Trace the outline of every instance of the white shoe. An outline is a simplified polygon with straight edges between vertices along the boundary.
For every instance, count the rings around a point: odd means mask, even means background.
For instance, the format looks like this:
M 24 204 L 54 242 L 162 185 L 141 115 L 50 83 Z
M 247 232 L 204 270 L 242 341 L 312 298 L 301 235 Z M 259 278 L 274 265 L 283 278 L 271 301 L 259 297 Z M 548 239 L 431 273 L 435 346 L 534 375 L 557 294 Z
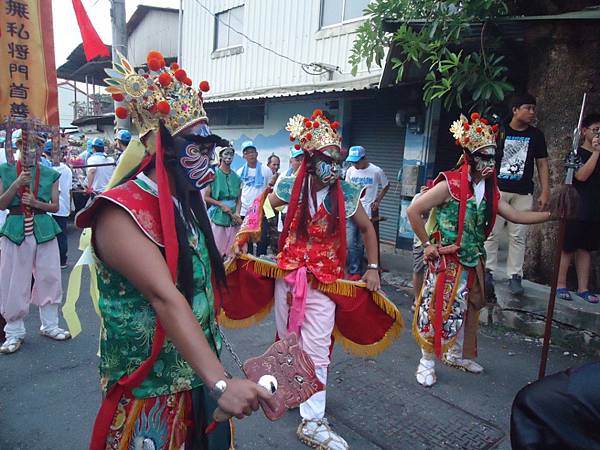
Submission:
M 478 374 L 483 373 L 484 369 L 481 365 L 471 359 L 467 359 L 459 357 L 450 353 L 446 353 L 443 358 L 443 363 L 455 368 L 471 373 Z
M 63 341 L 67 340 L 71 338 L 70 332 L 59 327 L 54 328 L 49 330 L 40 330 L 41 335 L 57 341 Z
M 345 440 L 332 430 L 326 418 L 321 419 L 303 419 L 297 430 L 297 435 L 300 441 L 312 448 L 320 450 L 349 450 L 350 448 Z
M 19 350 L 23 343 L 24 339 L 20 337 L 9 337 L 0 347 L 0 353 L 6 354 L 10 354 L 14 353 Z
M 435 361 L 430 359 L 421 358 L 415 375 L 418 383 L 426 387 L 430 387 L 434 385 L 437 381 L 435 371 Z

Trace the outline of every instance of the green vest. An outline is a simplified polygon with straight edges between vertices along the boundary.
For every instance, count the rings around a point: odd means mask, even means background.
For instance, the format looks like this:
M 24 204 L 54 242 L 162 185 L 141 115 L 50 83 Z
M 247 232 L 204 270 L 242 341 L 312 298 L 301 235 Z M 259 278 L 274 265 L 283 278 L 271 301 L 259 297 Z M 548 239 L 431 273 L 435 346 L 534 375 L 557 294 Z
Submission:
M 102 388 L 107 390 L 124 375 L 132 373 L 150 354 L 156 322 L 156 314 L 151 305 L 129 281 L 117 272 L 99 262 L 97 279 L 100 294 L 99 305 L 103 321 L 100 346 L 101 350 L 100 372 Z M 167 339 L 149 375 L 133 392 L 136 398 L 154 397 L 193 389 L 202 385 L 202 381 L 175 348 L 172 342 Z M 198 237 L 190 237 L 189 241 L 193 256 L 193 279 L 196 289 L 192 304 L 192 310 L 203 330 L 209 345 L 216 354 L 220 353 L 221 339 L 217 327 L 214 311 L 214 298 L 210 280 L 211 268 L 204 237 L 201 232 Z
M 235 206 L 241 190 L 241 178 L 236 172 L 232 170 L 227 174 L 223 172 L 219 167 L 215 172 L 215 178 L 211 184 L 211 197 L 215 200 L 226 203 L 235 213 Z M 208 211 L 209 217 L 214 224 L 225 227 L 229 227 L 235 225 L 230 215 L 225 213 L 218 206 L 212 205 Z
M 484 198 L 477 207 L 475 196 L 472 196 L 467 202 L 463 233 L 460 248 L 458 254 L 459 261 L 465 266 L 470 267 L 474 267 L 478 265 L 481 258 L 485 256 L 484 242 L 486 241 L 485 230 L 485 223 L 486 201 Z M 449 201 L 443 205 L 436 208 L 436 218 L 435 229 L 440 231 L 442 245 L 450 245 L 456 243 L 458 231 L 459 211 L 459 201 L 452 197 Z
M 50 203 L 52 199 L 52 191 L 54 183 L 59 179 L 60 173 L 50 168 L 38 164 L 38 169 L 34 167 L 32 171 L 32 182 L 30 188 L 33 193 L 36 174 L 36 170 L 40 170 L 40 175 L 37 199 L 46 203 Z M 38 244 L 50 241 L 56 237 L 61 231 L 59 226 L 50 214 L 34 214 L 34 235 Z M 5 236 L 18 246 L 25 240 L 24 229 L 24 216 L 21 214 L 10 214 L 6 219 L 5 223 L 0 232 L 0 236 Z M 0 164 L 0 176 L 4 192 L 7 191 L 17 178 L 16 169 L 16 165 Z M 20 207 L 20 198 L 15 194 L 9 206 L 11 208 Z

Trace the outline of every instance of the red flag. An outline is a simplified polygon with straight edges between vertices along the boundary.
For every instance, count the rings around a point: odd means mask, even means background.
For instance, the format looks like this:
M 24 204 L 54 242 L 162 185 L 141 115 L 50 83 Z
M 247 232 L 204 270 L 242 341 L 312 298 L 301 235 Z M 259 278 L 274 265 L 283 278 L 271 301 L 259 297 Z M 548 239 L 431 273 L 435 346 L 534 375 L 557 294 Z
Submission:
M 90 61 L 100 56 L 104 56 L 108 57 L 111 56 L 109 51 L 105 44 L 102 41 L 94 28 L 85 10 L 81 0 L 72 0 L 74 9 L 79 27 L 81 33 L 86 60 Z

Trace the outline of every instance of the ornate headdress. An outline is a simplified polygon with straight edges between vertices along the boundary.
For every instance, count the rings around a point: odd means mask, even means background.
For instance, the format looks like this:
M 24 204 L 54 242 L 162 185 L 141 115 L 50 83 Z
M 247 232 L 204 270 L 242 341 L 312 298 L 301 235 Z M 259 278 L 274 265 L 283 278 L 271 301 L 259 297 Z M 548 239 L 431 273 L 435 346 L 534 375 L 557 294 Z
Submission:
M 290 118 L 285 129 L 290 132 L 290 141 L 299 141 L 294 146 L 295 149 L 311 153 L 319 151 L 335 160 L 341 159 L 340 148 L 342 138 L 338 131 L 340 125 L 337 121 L 331 122 L 325 117 L 322 110 L 316 109 L 310 118 L 298 114 Z
M 125 57 L 119 54 L 120 63 L 114 63 L 112 69 L 104 69 L 110 78 L 103 80 L 109 85 L 106 89 L 117 102 L 125 102 L 126 106 L 118 106 L 115 111 L 116 116 L 123 119 L 130 115 L 139 128 L 140 136 L 151 130 L 158 129 L 159 120 L 163 120 L 166 127 L 173 136 L 184 128 L 202 121 L 208 121 L 203 105 L 202 92 L 209 91 L 209 85 L 207 81 L 202 81 L 199 85 L 199 90 L 192 88 L 192 82 L 185 70 L 181 69 L 177 63 L 173 63 L 170 67 L 166 66 L 164 58 L 159 51 L 150 51 L 147 57 L 148 72 L 143 69 L 135 70 Z
M 496 147 L 496 134 L 498 129 L 498 125 L 489 126 L 489 122 L 478 113 L 475 112 L 470 115 L 471 121 L 461 114 L 460 119 L 454 122 L 450 128 L 450 130 L 456 140 L 456 144 L 462 147 L 466 150 L 472 153 L 482 148 L 491 146 Z

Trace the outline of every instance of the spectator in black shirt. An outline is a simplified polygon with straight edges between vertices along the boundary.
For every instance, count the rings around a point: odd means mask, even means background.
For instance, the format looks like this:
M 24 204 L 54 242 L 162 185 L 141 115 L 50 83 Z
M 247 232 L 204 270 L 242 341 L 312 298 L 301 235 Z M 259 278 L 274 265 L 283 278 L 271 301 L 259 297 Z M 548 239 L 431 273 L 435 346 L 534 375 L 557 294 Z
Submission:
M 514 98 L 511 104 L 512 118 L 507 128 L 503 148 L 504 148 L 498 171 L 498 184 L 503 200 L 519 211 L 532 209 L 534 185 L 534 161 L 537 168 L 541 190 L 537 205 L 539 210 L 545 209 L 548 205 L 550 194 L 548 156 L 544 135 L 540 130 L 531 125 L 536 117 L 536 98 L 529 94 L 524 94 Z M 508 222 L 508 234 L 509 242 L 506 272 L 509 278 L 510 291 L 514 295 L 521 295 L 523 291 L 521 282 L 523 274 L 523 266 L 528 225 L 515 224 Z M 499 235 L 507 222 L 499 217 L 485 245 L 487 255 L 486 266 L 486 283 L 493 283 L 493 277 L 498 269 L 498 253 Z
M 578 285 L 577 296 L 591 303 L 598 303 L 600 296 L 590 293 L 588 284 L 591 266 L 591 252 L 600 249 L 600 207 L 600 166 L 598 162 L 600 155 L 600 139 L 598 135 L 600 128 L 600 114 L 589 114 L 582 122 L 582 143 L 578 150 L 578 161 L 580 165 L 575 174 L 574 185 L 580 195 L 580 207 L 577 220 L 567 222 L 565 241 L 561 257 L 557 290 L 557 296 L 564 300 L 572 300 L 572 296 L 566 286 L 568 270 L 574 254 Z

